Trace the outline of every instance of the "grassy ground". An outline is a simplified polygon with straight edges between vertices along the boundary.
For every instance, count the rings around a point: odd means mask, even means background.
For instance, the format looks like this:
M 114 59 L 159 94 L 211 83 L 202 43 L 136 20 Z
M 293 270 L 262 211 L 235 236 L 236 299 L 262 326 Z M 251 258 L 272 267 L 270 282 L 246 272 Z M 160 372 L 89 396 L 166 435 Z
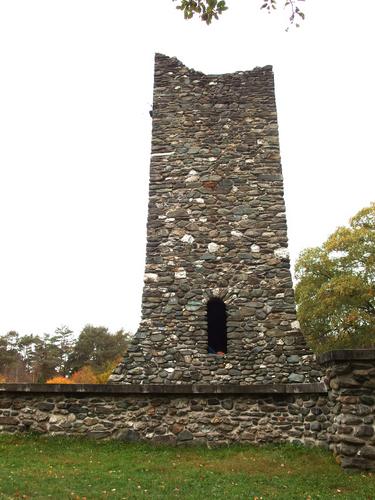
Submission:
M 159 499 L 179 498 L 186 499 L 310 499 L 375 499 L 375 474 L 349 474 L 342 471 L 329 452 L 318 449 L 309 449 L 287 445 L 258 447 L 240 446 L 210 450 L 203 448 L 170 448 L 136 444 L 122 444 L 118 442 L 97 442 L 79 439 L 8 436 L 0 436 L 0 499 L 26 498 L 47 499 L 136 499 L 140 498 Z

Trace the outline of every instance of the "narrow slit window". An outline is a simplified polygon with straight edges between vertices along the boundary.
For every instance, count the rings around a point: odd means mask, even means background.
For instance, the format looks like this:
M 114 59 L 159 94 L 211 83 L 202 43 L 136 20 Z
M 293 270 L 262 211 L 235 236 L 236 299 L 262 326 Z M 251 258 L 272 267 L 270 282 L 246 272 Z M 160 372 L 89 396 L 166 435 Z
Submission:
M 224 301 L 218 298 L 211 298 L 207 304 L 207 319 L 208 341 L 208 354 L 218 354 L 227 353 L 227 327 L 226 323 L 227 319 L 226 307 Z

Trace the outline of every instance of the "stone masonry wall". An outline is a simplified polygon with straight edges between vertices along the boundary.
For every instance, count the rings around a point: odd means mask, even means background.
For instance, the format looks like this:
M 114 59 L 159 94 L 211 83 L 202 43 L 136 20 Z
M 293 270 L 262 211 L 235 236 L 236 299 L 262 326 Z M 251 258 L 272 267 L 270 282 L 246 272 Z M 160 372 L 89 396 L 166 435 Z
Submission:
M 347 350 L 335 351 L 323 354 L 320 358 L 320 362 L 327 368 L 326 377 L 326 383 L 329 389 L 329 400 L 332 411 L 332 424 L 328 431 L 328 443 L 343 467 L 356 469 L 375 470 L 375 349 Z
M 228 386 L 228 390 L 207 386 L 181 386 L 180 391 L 162 390 L 167 386 L 125 386 L 127 390 L 114 392 L 110 386 L 78 385 L 74 386 L 28 385 L 5 384 L 0 386 L 0 432 L 10 433 L 31 431 L 43 434 L 81 436 L 129 441 L 145 441 L 170 444 L 204 444 L 211 446 L 233 443 L 248 443 L 291 442 L 321 445 L 326 442 L 326 430 L 329 425 L 330 410 L 325 389 L 322 384 L 303 384 L 287 386 L 240 387 Z
M 78 435 L 96 438 L 110 438 L 128 441 L 144 440 L 156 443 L 179 444 L 206 444 L 210 446 L 234 443 L 292 442 L 330 447 L 342 467 L 346 469 L 375 470 L 375 349 L 334 351 L 321 355 L 318 360 L 326 369 L 325 383 L 305 384 L 266 384 L 242 385 L 238 384 L 206 385 L 141 384 L 85 385 L 0 384 L 0 432 L 20 432 L 33 431 L 45 434 Z
M 282 175 L 280 162 L 277 119 L 272 68 L 268 66 L 250 71 L 219 75 L 206 75 L 187 68 L 176 59 L 157 54 L 155 61 L 152 145 L 150 176 L 145 279 L 142 304 L 142 322 L 126 357 L 113 373 L 110 383 L 129 383 L 176 384 L 205 382 L 247 384 L 313 382 L 321 375 L 302 336 L 297 322 L 287 248 L 287 237 Z M 228 350 L 225 356 L 208 354 L 206 304 L 211 297 L 219 297 L 225 302 L 227 313 Z

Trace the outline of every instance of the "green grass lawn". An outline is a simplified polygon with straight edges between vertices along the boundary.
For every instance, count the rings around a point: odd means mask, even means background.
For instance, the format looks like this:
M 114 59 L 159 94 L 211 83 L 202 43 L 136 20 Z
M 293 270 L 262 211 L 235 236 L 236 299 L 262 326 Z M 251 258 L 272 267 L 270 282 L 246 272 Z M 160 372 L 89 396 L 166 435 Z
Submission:
M 82 439 L 19 436 L 0 436 L 0 499 L 22 498 L 85 499 L 133 499 L 142 498 L 157 499 L 161 498 L 212 499 L 330 499 L 334 498 L 375 499 L 375 474 L 349 474 L 342 471 L 329 452 L 318 449 L 310 449 L 288 445 L 256 447 L 246 446 L 234 446 L 219 449 L 155 447 L 143 444 L 127 444 L 116 442 L 98 442 Z

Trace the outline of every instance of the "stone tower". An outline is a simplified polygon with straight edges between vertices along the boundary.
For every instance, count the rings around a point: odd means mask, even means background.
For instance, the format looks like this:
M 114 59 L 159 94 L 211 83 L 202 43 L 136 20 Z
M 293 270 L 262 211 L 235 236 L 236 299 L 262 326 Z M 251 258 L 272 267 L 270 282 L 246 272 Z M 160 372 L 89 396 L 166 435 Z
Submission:
M 156 384 L 219 383 L 261 384 L 268 383 L 313 382 L 320 375 L 298 327 L 287 248 L 287 232 L 272 68 L 268 66 L 250 71 L 219 75 L 206 75 L 187 68 L 176 59 L 157 54 L 155 61 L 152 143 L 147 234 L 147 250 L 141 324 L 124 359 L 111 376 L 110 383 L 147 383 Z

